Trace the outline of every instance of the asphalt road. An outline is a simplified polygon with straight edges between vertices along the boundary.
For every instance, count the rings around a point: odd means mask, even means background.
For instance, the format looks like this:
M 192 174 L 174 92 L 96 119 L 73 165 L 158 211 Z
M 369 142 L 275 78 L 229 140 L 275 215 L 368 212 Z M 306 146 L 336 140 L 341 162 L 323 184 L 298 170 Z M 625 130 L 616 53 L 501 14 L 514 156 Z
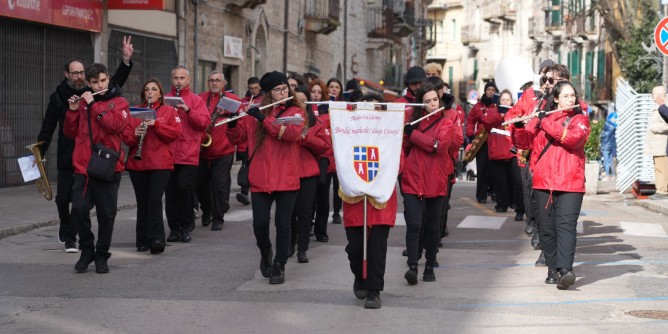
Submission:
M 337 333 L 341 332 L 434 333 L 564 333 L 621 332 L 668 333 L 668 235 L 668 218 L 636 206 L 627 206 L 614 195 L 586 197 L 581 217 L 575 271 L 578 278 L 571 290 L 559 292 L 554 285 L 544 284 L 547 269 L 533 267 L 539 252 L 532 249 L 523 231 L 523 223 L 513 221 L 514 213 L 495 214 L 492 202 L 482 206 L 473 201 L 474 183 L 460 182 L 455 187 L 449 226 L 451 232 L 438 256 L 437 281 L 410 286 L 403 279 L 406 258 L 401 256 L 405 232 L 402 215 L 398 215 L 398 224 L 390 233 L 385 290 L 381 295 L 383 306 L 380 310 L 365 310 L 352 293 L 352 279 L 345 251 L 345 234 L 342 225 L 329 225 L 330 243 L 311 242 L 308 253 L 311 263 L 299 264 L 293 256 L 286 267 L 286 282 L 282 285 L 271 285 L 259 273 L 259 255 L 252 232 L 250 207 L 234 203 L 222 231 L 215 232 L 198 225 L 191 243 L 172 243 L 161 256 L 135 252 L 134 209 L 118 212 L 109 263 L 111 272 L 105 275 L 96 274 L 92 264 L 88 273 L 76 274 L 73 268 L 79 255 L 65 254 L 56 237 L 57 226 L 46 227 L 0 240 L 0 333 Z M 641 310 L 655 318 L 642 318 L 631 315 Z M 425 259 L 420 262 L 420 278 Z

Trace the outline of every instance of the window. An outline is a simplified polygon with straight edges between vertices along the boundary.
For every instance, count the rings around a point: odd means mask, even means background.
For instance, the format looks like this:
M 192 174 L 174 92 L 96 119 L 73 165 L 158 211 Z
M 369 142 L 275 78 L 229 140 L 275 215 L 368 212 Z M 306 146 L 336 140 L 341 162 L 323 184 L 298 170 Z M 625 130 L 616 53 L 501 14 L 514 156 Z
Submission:
M 208 90 L 207 82 L 209 73 L 213 71 L 216 67 L 216 63 L 209 61 L 199 60 L 198 64 L 197 73 L 197 82 L 193 84 L 194 92 L 202 92 Z
M 449 86 L 453 91 L 452 95 L 453 94 L 454 96 L 453 76 L 453 73 L 454 71 L 452 66 L 449 66 L 448 73 L 448 82 Z

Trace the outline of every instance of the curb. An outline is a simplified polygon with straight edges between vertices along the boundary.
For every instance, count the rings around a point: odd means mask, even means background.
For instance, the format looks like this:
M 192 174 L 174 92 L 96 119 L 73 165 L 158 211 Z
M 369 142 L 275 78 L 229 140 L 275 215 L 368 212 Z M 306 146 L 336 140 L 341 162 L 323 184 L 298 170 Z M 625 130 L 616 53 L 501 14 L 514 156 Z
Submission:
M 1 239 L 20 234 L 26 233 L 32 230 L 44 227 L 52 226 L 60 224 L 60 219 L 51 219 L 48 220 L 30 223 L 20 226 L 15 226 L 10 228 L 4 229 L 0 229 L 0 239 Z M 117 207 L 117 212 L 132 209 L 137 207 L 136 203 L 123 205 Z M 91 217 L 95 217 L 97 212 L 93 209 L 90 214 Z
M 640 206 L 645 208 L 651 211 L 666 215 L 668 215 L 668 206 L 663 206 L 653 202 L 650 200 L 637 200 L 630 203 L 633 205 Z

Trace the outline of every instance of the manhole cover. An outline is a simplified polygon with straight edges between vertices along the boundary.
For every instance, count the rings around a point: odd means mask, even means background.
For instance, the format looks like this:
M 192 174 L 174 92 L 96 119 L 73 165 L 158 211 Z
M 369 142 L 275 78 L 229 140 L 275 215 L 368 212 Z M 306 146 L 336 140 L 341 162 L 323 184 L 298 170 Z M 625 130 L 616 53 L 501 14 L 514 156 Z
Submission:
M 668 311 L 662 310 L 635 310 L 633 311 L 627 312 L 627 314 L 637 317 L 642 318 L 655 319 L 668 320 Z

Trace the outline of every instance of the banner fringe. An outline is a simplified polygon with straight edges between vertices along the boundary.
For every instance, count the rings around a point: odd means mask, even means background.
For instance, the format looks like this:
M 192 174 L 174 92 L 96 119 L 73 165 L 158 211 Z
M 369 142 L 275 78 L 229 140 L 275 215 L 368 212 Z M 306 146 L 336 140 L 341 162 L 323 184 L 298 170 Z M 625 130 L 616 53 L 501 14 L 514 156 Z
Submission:
M 357 196 L 348 196 L 344 194 L 341 187 L 340 187 L 338 191 L 338 194 L 342 200 L 343 201 L 349 204 L 355 204 L 360 202 L 364 199 L 365 195 Z M 370 196 L 366 196 L 371 204 L 375 209 L 380 210 L 384 209 L 387 205 L 387 202 L 383 203 L 378 202 L 376 199 Z

